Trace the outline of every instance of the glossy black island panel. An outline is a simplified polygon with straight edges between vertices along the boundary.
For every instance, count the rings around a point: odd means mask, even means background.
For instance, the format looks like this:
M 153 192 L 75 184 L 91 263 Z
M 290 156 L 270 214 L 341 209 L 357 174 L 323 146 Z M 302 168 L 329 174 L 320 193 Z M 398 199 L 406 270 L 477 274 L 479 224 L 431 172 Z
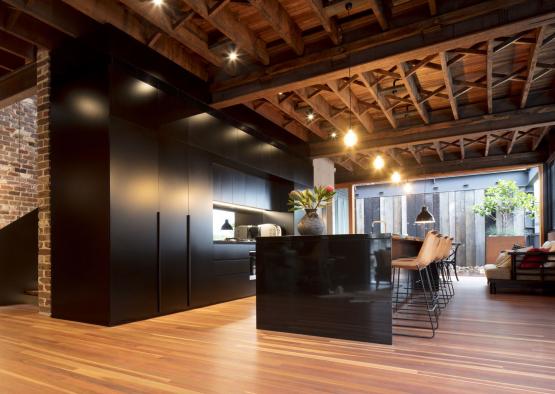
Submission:
M 391 236 L 377 237 L 361 234 L 350 235 L 258 237 L 256 247 L 257 269 L 257 328 L 261 329 L 387 344 L 392 344 L 391 288 Z

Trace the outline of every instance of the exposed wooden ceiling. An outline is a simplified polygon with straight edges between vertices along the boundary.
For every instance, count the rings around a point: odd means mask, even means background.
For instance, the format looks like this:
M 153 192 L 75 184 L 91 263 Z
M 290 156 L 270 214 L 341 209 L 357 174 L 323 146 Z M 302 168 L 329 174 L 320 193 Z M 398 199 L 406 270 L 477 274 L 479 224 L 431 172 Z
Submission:
M 342 168 L 357 174 L 369 174 L 369 163 L 376 154 L 381 154 L 393 165 L 413 171 L 427 166 L 486 161 L 522 162 L 526 153 L 531 160 L 542 160 L 542 140 L 555 122 L 555 99 L 553 92 L 555 61 L 555 2 L 522 0 L 352 0 L 352 9 L 348 11 L 343 0 L 166 0 L 159 7 L 149 0 L 0 0 L 0 75 L 33 61 L 36 46 L 53 47 L 64 36 L 79 36 L 93 21 L 112 24 L 211 84 L 214 108 L 243 105 L 258 113 L 310 146 L 312 157 L 330 157 Z M 341 139 L 351 122 L 360 140 L 354 149 L 344 149 Z M 240 57 L 234 62 L 229 61 L 228 54 L 235 49 Z

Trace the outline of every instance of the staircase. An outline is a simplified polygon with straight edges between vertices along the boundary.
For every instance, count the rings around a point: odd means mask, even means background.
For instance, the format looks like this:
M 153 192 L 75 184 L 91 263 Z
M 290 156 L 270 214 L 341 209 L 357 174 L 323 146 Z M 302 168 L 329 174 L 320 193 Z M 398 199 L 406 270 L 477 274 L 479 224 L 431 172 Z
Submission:
M 0 230 L 0 305 L 9 305 L 27 303 L 37 304 L 38 248 L 38 208 L 6 226 Z

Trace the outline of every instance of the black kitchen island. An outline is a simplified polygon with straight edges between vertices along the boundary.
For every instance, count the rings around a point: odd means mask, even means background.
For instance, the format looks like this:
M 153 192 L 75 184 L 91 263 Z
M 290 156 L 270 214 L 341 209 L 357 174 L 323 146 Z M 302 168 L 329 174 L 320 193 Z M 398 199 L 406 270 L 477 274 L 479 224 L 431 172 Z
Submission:
M 389 234 L 377 235 L 356 234 L 348 235 L 258 237 L 256 248 L 257 270 L 257 328 L 262 329 L 386 344 L 392 344 L 391 281 L 391 254 L 392 239 Z

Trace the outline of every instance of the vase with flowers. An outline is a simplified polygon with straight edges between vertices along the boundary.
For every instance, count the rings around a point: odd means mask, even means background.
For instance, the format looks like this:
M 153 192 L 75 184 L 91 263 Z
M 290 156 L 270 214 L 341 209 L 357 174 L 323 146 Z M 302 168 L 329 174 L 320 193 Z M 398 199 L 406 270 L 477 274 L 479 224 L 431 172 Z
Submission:
M 324 232 L 325 226 L 323 221 L 318 214 L 318 209 L 326 206 L 331 203 L 336 192 L 333 186 L 316 186 L 312 189 L 298 190 L 294 190 L 289 193 L 288 207 L 291 212 L 299 210 L 304 210 L 305 214 L 298 224 L 297 228 L 301 235 L 320 235 Z

